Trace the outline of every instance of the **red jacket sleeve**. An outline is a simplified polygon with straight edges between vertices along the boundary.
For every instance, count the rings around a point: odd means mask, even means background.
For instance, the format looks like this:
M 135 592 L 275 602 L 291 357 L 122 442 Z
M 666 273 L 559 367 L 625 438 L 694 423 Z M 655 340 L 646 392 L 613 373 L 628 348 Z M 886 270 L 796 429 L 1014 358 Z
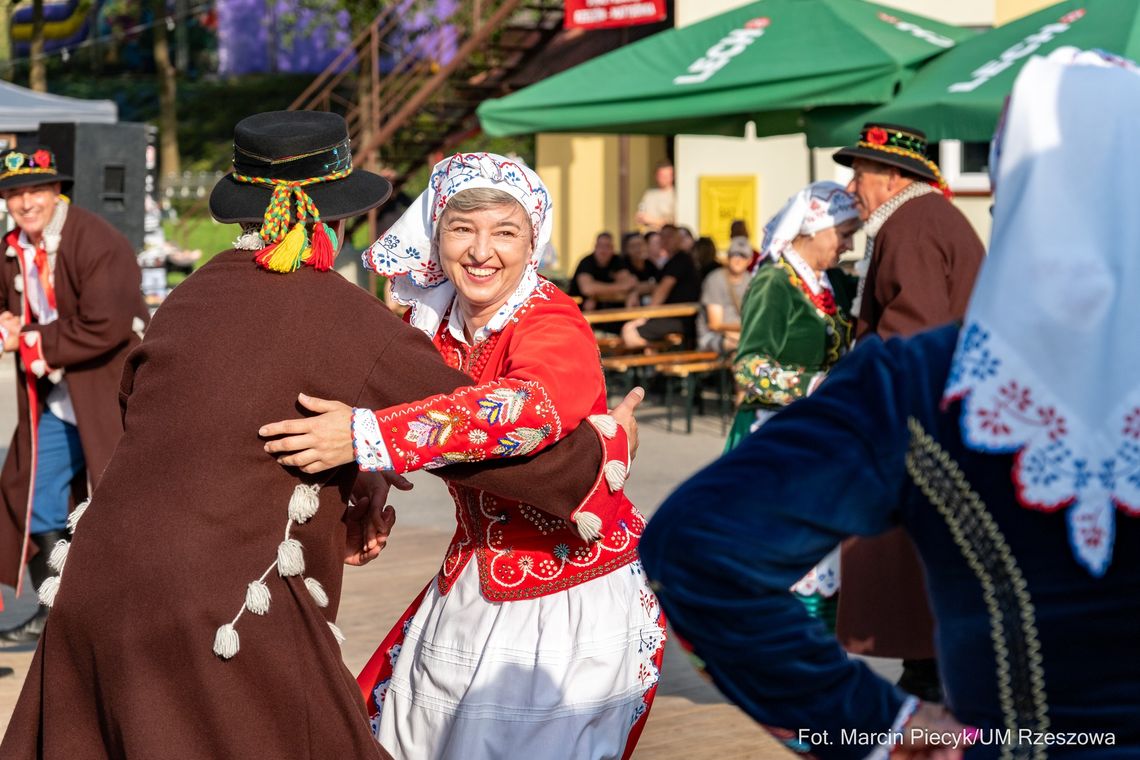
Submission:
M 370 413 L 358 409 L 354 416 L 354 433 L 359 463 L 366 469 L 389 469 L 401 472 L 493 458 L 526 456 L 551 445 L 575 429 L 589 414 L 603 410 L 594 407 L 605 391 L 595 339 L 588 325 L 572 305 L 556 303 L 537 306 L 510 332 L 503 375 L 493 381 Z M 360 457 L 371 441 L 377 460 Z M 383 440 L 383 447 L 374 446 L 377 435 Z M 375 428 L 368 416 L 375 416 Z

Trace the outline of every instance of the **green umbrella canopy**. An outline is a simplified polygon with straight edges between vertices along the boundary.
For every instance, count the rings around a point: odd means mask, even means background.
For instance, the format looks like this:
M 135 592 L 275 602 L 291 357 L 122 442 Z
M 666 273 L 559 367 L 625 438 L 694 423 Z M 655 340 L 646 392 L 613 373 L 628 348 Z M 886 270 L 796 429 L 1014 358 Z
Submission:
M 746 122 L 755 120 L 758 135 L 803 132 L 805 108 L 886 102 L 923 62 L 943 52 L 974 32 L 859 0 L 761 0 L 684 28 L 665 31 L 568 70 L 503 98 L 484 102 L 477 111 L 484 130 L 491 135 L 549 132 L 662 133 L 742 134 Z
M 864 120 L 907 125 L 924 131 L 931 141 L 946 139 L 981 142 L 991 139 L 1006 98 L 1021 67 L 1033 55 L 1045 55 L 1059 47 L 1097 48 L 1133 59 L 1140 55 L 1140 0 L 1068 0 L 970 39 L 923 67 L 895 100 L 883 106 L 846 119 L 814 119 L 808 130 L 808 143 L 815 146 L 846 144 L 856 137 Z

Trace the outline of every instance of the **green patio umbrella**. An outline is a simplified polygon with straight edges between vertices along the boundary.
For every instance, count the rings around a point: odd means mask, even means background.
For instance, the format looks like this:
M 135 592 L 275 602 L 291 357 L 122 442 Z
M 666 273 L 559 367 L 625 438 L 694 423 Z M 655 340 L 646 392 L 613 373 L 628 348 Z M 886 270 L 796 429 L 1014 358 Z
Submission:
M 923 130 L 931 141 L 946 139 L 981 142 L 991 139 L 1004 103 L 1023 64 L 1032 54 L 1045 55 L 1059 47 L 1097 48 L 1135 60 L 1140 54 L 1140 0 L 1067 0 L 963 42 L 948 53 L 929 63 L 904 87 L 899 97 L 886 105 L 845 119 L 821 117 L 808 125 L 808 143 L 817 146 L 844 144 L 856 136 L 863 121 L 878 121 L 908 125 Z
M 806 108 L 885 103 L 922 63 L 975 33 L 861 0 L 762 0 L 683 28 L 666 31 L 589 61 L 508 96 L 483 103 L 477 111 L 484 130 L 491 135 L 550 132 L 743 134 L 745 123 L 755 121 L 758 135 L 803 132 Z

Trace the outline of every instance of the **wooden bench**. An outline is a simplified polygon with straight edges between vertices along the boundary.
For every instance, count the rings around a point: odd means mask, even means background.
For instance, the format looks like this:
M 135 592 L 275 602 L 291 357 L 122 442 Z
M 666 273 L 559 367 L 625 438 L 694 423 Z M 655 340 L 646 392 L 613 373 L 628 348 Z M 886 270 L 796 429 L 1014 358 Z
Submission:
M 678 303 L 655 306 L 650 306 L 630 308 L 605 309 L 583 312 L 586 321 L 592 325 L 616 322 L 623 322 L 643 318 L 647 319 L 671 317 L 694 317 L 700 312 L 700 303 Z
M 694 351 L 669 351 L 661 353 L 642 354 L 603 357 L 602 362 L 603 369 L 616 372 L 626 372 L 632 369 L 642 367 L 654 367 L 659 369 L 672 365 L 715 361 L 719 356 L 716 352 Z
M 726 434 L 726 422 L 730 408 L 731 385 L 729 380 L 732 361 L 727 357 L 718 357 L 710 360 L 673 363 L 662 367 L 658 372 L 666 378 L 666 391 L 667 429 L 671 432 L 673 428 L 673 397 L 674 380 L 683 383 L 685 404 L 686 434 L 692 433 L 692 420 L 694 405 L 701 405 L 700 380 L 709 373 L 717 373 L 718 382 L 719 409 L 721 420 L 721 433 Z

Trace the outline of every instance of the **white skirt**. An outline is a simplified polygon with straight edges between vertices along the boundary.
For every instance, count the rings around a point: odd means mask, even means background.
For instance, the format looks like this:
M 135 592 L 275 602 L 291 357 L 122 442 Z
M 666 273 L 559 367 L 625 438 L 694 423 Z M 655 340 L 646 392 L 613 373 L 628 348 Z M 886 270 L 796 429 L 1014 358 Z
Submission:
M 380 743 L 399 760 L 435 760 L 445 758 L 469 760 L 529 757 L 606 760 L 623 758 L 632 729 L 647 710 L 657 681 L 665 636 L 663 619 L 655 596 L 648 587 L 639 561 L 562 592 L 536 598 L 507 602 L 489 602 L 481 594 L 477 563 L 473 557 L 447 594 L 441 595 L 436 582 L 432 581 L 420 605 L 406 626 L 404 642 L 389 653 L 394 660 L 391 678 L 376 685 L 375 694 L 380 713 L 373 718 L 373 729 Z

